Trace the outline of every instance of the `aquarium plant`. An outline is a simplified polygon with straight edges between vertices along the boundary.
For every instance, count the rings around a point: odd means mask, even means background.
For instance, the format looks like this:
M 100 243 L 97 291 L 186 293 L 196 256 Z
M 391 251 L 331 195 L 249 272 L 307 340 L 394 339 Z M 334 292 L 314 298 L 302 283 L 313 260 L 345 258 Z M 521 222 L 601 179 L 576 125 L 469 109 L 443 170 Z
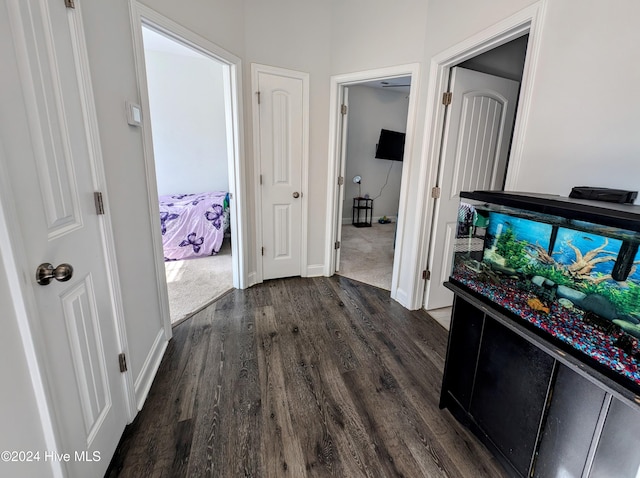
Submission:
M 514 231 L 510 228 L 506 228 L 498 238 L 496 242 L 496 253 L 505 258 L 505 265 L 510 268 L 517 270 L 525 266 L 529 261 L 526 251 L 527 242 L 516 239 Z

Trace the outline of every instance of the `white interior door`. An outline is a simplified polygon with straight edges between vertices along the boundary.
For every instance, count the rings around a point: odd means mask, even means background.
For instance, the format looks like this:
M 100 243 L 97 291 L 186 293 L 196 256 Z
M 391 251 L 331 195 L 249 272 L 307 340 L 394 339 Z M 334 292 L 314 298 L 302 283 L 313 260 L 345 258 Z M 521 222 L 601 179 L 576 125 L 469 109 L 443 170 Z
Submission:
M 345 178 L 347 154 L 348 128 L 348 95 L 349 91 L 348 87 L 344 87 L 343 92 L 343 99 L 342 103 L 343 107 L 341 115 L 340 144 L 340 176 L 343 180 L 339 182 L 338 191 L 338 206 L 335 217 L 337 221 L 336 228 L 336 241 L 341 241 L 342 223 L 342 217 L 344 208 Z M 340 267 L 341 249 L 337 246 L 335 260 L 335 271 L 339 273 Z
M 431 278 L 427 282 L 424 307 L 429 310 L 452 305 L 453 294 L 441 284 L 447 281 L 451 271 L 451 260 L 456 237 L 459 191 L 502 189 L 508 160 L 509 148 L 514 122 L 519 86 L 519 82 L 458 67 L 452 69 L 450 87 L 452 98 L 445 123 L 441 156 L 441 194 L 436 203 L 434 226 L 431 235 L 429 267 Z
M 3 0 L 0 18 L 0 62 L 3 66 L 0 93 L 0 137 L 5 151 L 6 163 L 3 168 L 11 185 L 20 231 L 13 231 L 25 253 L 22 273 L 29 296 L 33 298 L 33 323 L 44 374 L 43 379 L 52 411 L 58 450 L 48 450 L 68 454 L 69 458 L 62 464 L 67 476 L 103 476 L 127 421 L 124 378 L 119 369 L 119 344 L 100 217 L 96 213 L 94 194 L 96 182 L 96 164 L 85 122 L 89 97 L 82 88 L 80 78 L 88 73 L 82 60 L 84 41 L 79 10 L 66 9 L 63 1 L 35 0 Z M 64 262 L 73 265 L 73 275 L 66 281 L 53 280 L 47 285 L 40 285 L 35 281 L 36 269 L 40 263 L 50 263 L 55 267 Z
M 261 203 L 262 257 L 263 279 L 269 279 L 302 275 L 303 238 L 305 193 L 303 186 L 303 163 L 307 155 L 307 145 L 305 92 L 306 88 L 305 75 L 291 75 L 284 71 L 275 71 L 257 71 L 256 86 L 259 93 L 259 122 L 258 126 L 261 185 Z

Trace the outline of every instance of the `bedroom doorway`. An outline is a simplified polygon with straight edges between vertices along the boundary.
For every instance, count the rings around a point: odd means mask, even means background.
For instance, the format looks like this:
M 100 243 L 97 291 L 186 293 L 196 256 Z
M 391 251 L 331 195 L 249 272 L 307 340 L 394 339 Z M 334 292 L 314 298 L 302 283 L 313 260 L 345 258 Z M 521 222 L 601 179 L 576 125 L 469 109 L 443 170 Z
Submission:
M 431 236 L 429 270 L 433 279 L 426 282 L 423 308 L 430 311 L 437 310 L 447 315 L 453 301 L 453 294 L 442 285 L 447 280 L 451 270 L 451 260 L 456 242 L 457 212 L 460 201 L 459 192 L 480 189 L 504 190 L 507 177 L 513 131 L 518 111 L 518 97 L 523 76 L 529 38 L 528 31 L 524 31 L 518 36 L 489 50 L 456 63 L 449 68 L 448 90 L 454 99 L 448 105 L 441 138 L 440 169 L 439 186 L 441 190 L 440 198 L 435 202 Z M 473 116 L 467 113 L 473 109 Z
M 173 325 L 181 322 L 206 306 L 233 287 L 229 219 L 229 185 L 224 77 L 223 64 L 143 24 L 143 37 L 157 186 L 158 190 L 162 240 L 171 320 Z
M 331 118 L 331 126 L 327 229 L 328 260 L 325 275 L 338 274 L 380 287 L 390 291 L 390 296 L 395 299 L 399 272 L 396 259 L 400 257 L 406 205 L 409 164 L 412 160 L 412 150 L 416 109 L 416 95 L 410 95 L 410 89 L 417 84 L 419 69 L 416 63 L 332 77 L 331 104 L 335 110 Z M 376 154 L 383 130 L 404 136 L 404 154 L 391 158 Z M 354 227 L 353 222 L 362 223 L 358 217 L 354 218 L 354 203 L 356 212 L 365 213 L 364 222 L 371 222 L 371 227 Z M 361 203 L 372 210 L 360 210 L 360 201 L 372 201 Z
M 167 317 L 173 326 L 189 318 L 235 287 L 242 288 L 245 282 L 242 264 L 241 198 L 240 127 L 241 123 L 239 59 L 209 42 L 140 4 L 136 4 L 140 30 L 135 38 L 143 117 L 150 118 L 146 123 L 147 173 L 150 207 L 157 225 L 156 252 L 159 287 L 167 298 Z
M 411 75 L 356 83 L 345 87 L 344 97 L 342 170 L 344 179 L 344 197 L 336 226 L 338 233 L 336 239 L 340 243 L 336 253 L 335 269 L 337 274 L 390 291 L 391 287 L 396 231 L 403 165 L 404 144 L 411 86 Z

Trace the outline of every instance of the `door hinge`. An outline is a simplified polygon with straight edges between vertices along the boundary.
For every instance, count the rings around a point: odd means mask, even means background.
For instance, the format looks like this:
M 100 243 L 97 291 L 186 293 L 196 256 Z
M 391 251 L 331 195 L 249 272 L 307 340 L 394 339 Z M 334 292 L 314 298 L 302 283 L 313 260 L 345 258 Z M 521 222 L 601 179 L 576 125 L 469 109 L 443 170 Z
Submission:
M 429 270 L 424 270 L 422 273 L 422 279 L 425 280 L 430 280 L 430 278 L 431 274 Z
M 443 95 L 442 101 L 443 105 L 447 106 L 451 104 L 452 100 L 452 92 L 444 92 Z
M 336 241 L 334 244 L 334 249 L 340 249 L 341 245 L 341 242 L 340 241 Z
M 346 104 L 342 104 L 341 107 L 341 114 L 346 116 L 348 108 Z
M 437 187 L 433 187 L 431 193 L 431 197 L 435 199 L 440 198 L 441 194 L 441 190 L 440 187 L 436 186 Z
M 75 0 L 65 0 L 64 2 L 66 7 L 69 8 L 75 9 Z
M 257 103 L 260 104 L 261 102 L 261 98 L 260 91 L 258 91 L 256 92 L 257 98 Z
M 98 215 L 104 215 L 105 213 L 103 199 L 102 193 L 100 192 L 94 192 L 94 199 L 96 211 L 97 216 Z
M 259 184 L 262 185 L 263 183 L 263 178 L 261 173 L 259 176 Z
M 338 185 L 341 186 L 344 184 L 344 177 L 340 176 L 338 178 Z
M 261 247 L 261 255 L 264 256 L 265 248 L 263 247 Z
M 122 373 L 123 373 L 127 371 L 127 365 L 125 353 L 120 353 L 118 356 L 120 371 Z

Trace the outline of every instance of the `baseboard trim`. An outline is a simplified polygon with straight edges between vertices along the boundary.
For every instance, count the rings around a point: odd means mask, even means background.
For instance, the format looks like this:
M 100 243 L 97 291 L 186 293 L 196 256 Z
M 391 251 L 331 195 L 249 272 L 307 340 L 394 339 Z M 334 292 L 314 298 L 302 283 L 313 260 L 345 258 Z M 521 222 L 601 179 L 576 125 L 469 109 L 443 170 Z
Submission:
M 163 327 L 158 333 L 148 355 L 136 380 L 134 385 L 135 391 L 136 403 L 138 411 L 142 409 L 160 364 L 168 343 L 165 339 L 165 331 Z
M 349 225 L 353 222 L 351 217 L 343 217 L 342 220 L 342 224 L 345 225 Z M 386 216 L 387 218 L 391 220 L 392 223 L 397 223 L 397 216 Z M 372 222 L 378 222 L 379 219 L 383 217 L 384 216 L 375 216 L 373 217 L 372 218 Z
M 306 277 L 317 277 L 324 276 L 325 274 L 325 268 L 324 264 L 317 264 L 315 265 L 311 265 L 307 266 Z
M 258 283 L 257 278 L 257 272 L 253 271 L 254 272 L 250 272 L 247 276 L 248 283 L 248 287 L 250 287 L 255 285 Z
M 412 310 L 412 309 L 407 292 L 399 288 L 397 288 L 395 292 L 396 293 L 392 295 L 392 298 L 402 305 L 404 307 L 410 310 Z

